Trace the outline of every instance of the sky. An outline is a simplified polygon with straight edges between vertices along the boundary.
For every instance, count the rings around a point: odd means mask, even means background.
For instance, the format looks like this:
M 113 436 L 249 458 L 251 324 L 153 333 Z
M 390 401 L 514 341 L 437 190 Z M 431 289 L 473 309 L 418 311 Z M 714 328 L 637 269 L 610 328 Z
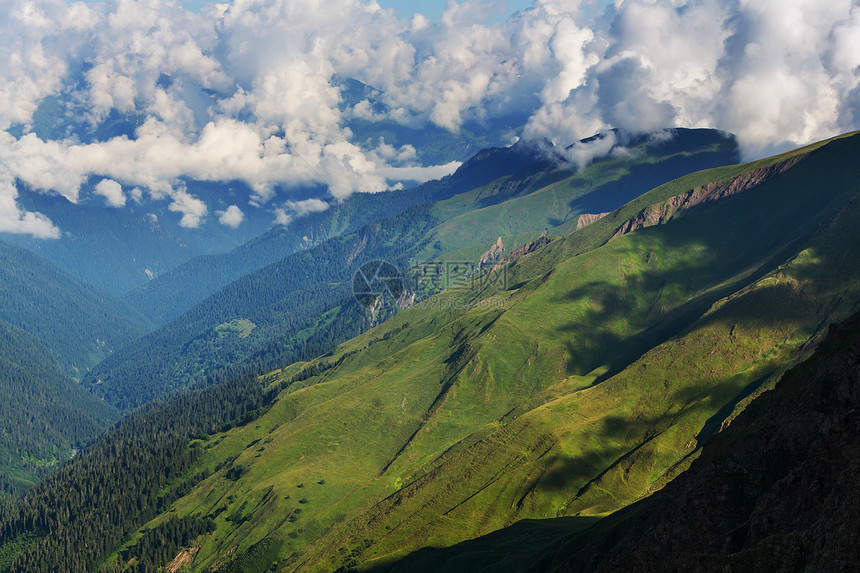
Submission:
M 90 4 L 60 0 L 5 0 L 0 19 L 0 231 L 58 238 L 59 230 L 46 216 L 21 209 L 17 199 L 19 185 L 79 202 L 87 192 L 112 208 L 163 201 L 191 228 L 217 216 L 182 183 L 187 180 L 247 182 L 254 194 L 249 203 L 232 205 L 218 217 L 225 226 L 236 226 L 249 209 L 265 209 L 282 223 L 358 192 L 379 192 L 402 181 L 440 177 L 457 165 L 421 165 L 414 148 L 380 140 L 358 141 L 348 127 L 350 121 L 392 122 L 417 129 L 429 127 L 456 132 L 467 122 L 486 122 L 515 113 L 528 116 L 519 136 L 566 145 L 605 129 L 649 134 L 674 127 L 712 127 L 736 134 L 746 158 L 760 157 L 860 127 L 860 0 L 617 0 L 613 1 L 543 0 L 507 6 L 501 16 L 498 4 L 479 0 L 426 4 L 435 8 L 431 18 L 404 13 L 376 0 L 238 0 L 188 9 L 171 0 L 114 0 Z M 50 100 L 78 129 L 43 140 L 33 132 L 38 108 Z M 132 135 L 99 139 L 97 126 L 115 115 L 139 117 L 141 124 Z M 376 89 L 373 99 L 344 104 L 338 80 L 354 78 Z M 324 184 L 325 196 L 299 201 L 289 190 Z

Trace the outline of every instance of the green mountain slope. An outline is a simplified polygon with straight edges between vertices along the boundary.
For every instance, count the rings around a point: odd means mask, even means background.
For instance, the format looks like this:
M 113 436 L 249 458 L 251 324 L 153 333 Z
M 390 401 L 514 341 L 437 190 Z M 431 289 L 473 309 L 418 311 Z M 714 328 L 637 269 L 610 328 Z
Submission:
M 0 321 L 0 393 L 4 398 L 0 403 L 0 497 L 28 488 L 60 463 L 71 457 L 73 448 L 78 448 L 96 437 L 118 414 L 113 408 L 93 397 L 65 374 L 37 340 L 19 329 Z
M 595 223 L 545 246 L 496 271 L 505 278 L 449 290 L 418 304 L 315 361 L 168 401 L 134 417 L 138 439 L 171 439 L 171 449 L 163 451 L 164 473 L 134 460 L 116 432 L 89 450 L 104 463 L 121 456 L 129 471 L 101 481 L 97 500 L 85 509 L 67 493 L 88 482 L 83 455 L 52 481 L 34 489 L 29 497 L 0 510 L 0 544 L 18 557 L 12 571 L 50 570 L 59 558 L 119 569 L 145 569 L 184 555 L 195 569 L 332 571 L 341 567 L 384 568 L 418 548 L 446 546 L 497 530 L 519 520 L 566 516 L 569 528 L 581 528 L 658 490 L 690 465 L 708 439 L 817 345 L 828 324 L 860 310 L 860 177 L 860 137 L 853 135 L 768 160 L 694 174 L 655 189 Z M 99 536 L 98 549 L 82 545 L 93 536 L 74 526 L 123 488 L 120 478 L 139 471 L 154 483 L 110 515 L 110 536 Z M 249 404 L 263 407 L 223 427 L 228 415 L 209 416 L 226 405 L 235 405 L 234 420 Z M 29 550 L 26 542 L 50 516 L 53 534 Z M 77 510 L 66 516 L 48 509 L 55 498 Z M 192 415 L 198 409 L 207 421 L 192 430 Z M 247 390 L 230 398 L 216 394 L 241 387 Z M 546 524 L 546 536 L 558 536 L 557 524 Z
M 675 142 L 633 141 L 628 155 L 607 157 L 580 171 L 570 164 L 547 160 L 535 161 L 533 151 L 514 149 L 486 150 L 471 160 L 432 196 L 451 195 L 448 199 L 414 205 L 393 217 L 376 220 L 242 277 L 130 348 L 106 360 L 85 381 L 93 391 L 124 410 L 228 368 L 266 368 L 320 355 L 338 343 L 360 333 L 375 323 L 351 297 L 351 278 L 362 264 L 382 258 L 403 269 L 448 254 L 458 257 L 471 250 L 466 263 L 475 262 L 501 232 L 516 234 L 505 238 L 507 253 L 551 227 L 561 231 L 574 227 L 586 207 L 607 210 L 648 189 L 651 185 L 704 166 L 729 162 L 738 153 L 734 140 L 712 130 L 679 130 Z M 239 320 L 253 329 L 236 334 L 231 327 Z M 488 224 L 489 219 L 510 221 L 506 225 Z M 497 178 L 497 173 L 514 173 Z
M 264 417 L 208 442 L 202 465 L 230 462 L 175 505 L 178 514 L 218 515 L 214 534 L 204 538 L 194 566 L 205 567 L 221 561 L 234 545 L 247 551 L 266 537 L 279 543 L 287 569 L 329 570 L 358 561 L 375 562 L 424 545 L 445 545 L 497 529 L 521 518 L 605 515 L 659 488 L 689 463 L 701 445 L 739 405 L 802 355 L 802 348 L 827 322 L 844 316 L 860 302 L 860 249 L 856 173 L 847 165 L 860 146 L 857 138 L 833 142 L 756 189 L 664 224 L 622 236 L 582 255 L 559 261 L 548 248 L 533 255 L 531 265 L 551 264 L 551 271 L 471 306 L 464 303 L 460 311 L 432 311 L 434 298 L 347 344 L 325 362 L 333 366 L 289 389 Z M 529 266 L 524 262 L 510 277 L 518 284 Z M 224 479 L 230 468 L 241 468 L 237 481 Z
M 28 332 L 45 345 L 67 373 L 79 379 L 91 368 L 113 352 L 144 334 L 151 326 L 148 320 L 131 308 L 91 285 L 85 284 L 24 249 L 0 242 L 0 319 Z
M 708 442 L 690 468 L 664 489 L 582 532 L 589 524 L 587 518 L 562 518 L 523 521 L 481 538 L 444 549 L 423 549 L 392 566 L 374 569 L 393 572 L 450 571 L 610 571 L 635 568 L 640 571 L 692 570 L 700 571 L 751 570 L 842 570 L 857 562 L 856 458 L 850 455 L 858 447 L 856 409 L 860 354 L 860 314 L 854 314 L 849 320 L 829 328 L 826 340 L 817 348 L 813 356 L 784 375 L 772 391 L 763 393 L 714 439 Z

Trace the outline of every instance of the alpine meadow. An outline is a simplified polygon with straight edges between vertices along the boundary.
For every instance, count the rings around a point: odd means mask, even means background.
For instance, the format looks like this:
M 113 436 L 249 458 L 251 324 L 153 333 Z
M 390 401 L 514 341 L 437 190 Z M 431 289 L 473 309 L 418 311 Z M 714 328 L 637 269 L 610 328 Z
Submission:
M 0 573 L 159 573 L 204 572 L 471 573 L 855 571 L 860 558 L 860 4 L 857 0 L 521 0 L 515 1 L 281 0 L 5 0 L 0 26 Z

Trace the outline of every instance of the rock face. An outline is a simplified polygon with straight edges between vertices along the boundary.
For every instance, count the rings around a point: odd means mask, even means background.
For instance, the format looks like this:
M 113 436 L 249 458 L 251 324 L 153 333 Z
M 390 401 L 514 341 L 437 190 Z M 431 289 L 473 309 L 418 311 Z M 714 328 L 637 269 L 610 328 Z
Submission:
M 544 231 L 536 240 L 528 243 L 512 251 L 510 255 L 501 260 L 492 268 L 491 272 L 495 272 L 502 267 L 510 264 L 527 254 L 531 253 L 548 244 L 551 242 L 546 231 Z
M 486 252 L 482 255 L 479 261 L 479 266 L 483 267 L 485 265 L 489 262 L 497 261 L 502 255 L 504 253 L 505 247 L 501 236 L 499 236 L 495 244 Z
M 792 167 L 809 154 L 800 154 L 770 166 L 750 171 L 730 180 L 710 183 L 675 196 L 664 202 L 652 205 L 643 210 L 636 216 L 623 223 L 610 240 L 614 239 L 640 229 L 666 223 L 681 212 L 688 213 L 704 206 L 718 202 L 753 189 Z
M 856 571 L 860 565 L 860 312 L 848 320 L 830 328 L 827 338 L 811 358 L 787 373 L 773 390 L 761 395 L 724 431 L 705 444 L 702 454 L 687 471 L 661 491 L 609 520 L 616 523 L 588 540 L 588 548 L 558 552 L 537 569 L 559 571 Z
M 589 214 L 584 214 L 580 215 L 578 219 L 577 224 L 576 231 L 604 217 L 610 213 L 607 213 Z

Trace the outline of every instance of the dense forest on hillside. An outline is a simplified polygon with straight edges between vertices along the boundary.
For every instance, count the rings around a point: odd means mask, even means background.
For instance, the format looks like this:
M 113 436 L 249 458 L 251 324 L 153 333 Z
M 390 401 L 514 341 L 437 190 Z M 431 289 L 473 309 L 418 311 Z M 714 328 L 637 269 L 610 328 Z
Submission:
M 64 373 L 45 348 L 36 339 L 19 329 L 0 321 L 0 396 L 4 396 L 0 403 L 0 495 L 19 492 L 33 485 L 36 481 L 70 457 L 73 448 L 79 448 L 98 436 L 118 414 L 112 407 L 93 397 Z
M 84 283 L 55 267 L 40 257 L 25 250 L 0 241 L 0 319 L 29 333 L 46 346 L 53 356 L 71 376 L 80 379 L 90 368 L 112 353 L 145 333 L 153 325 L 135 310 L 93 286 Z
M 343 304 L 351 304 L 351 276 L 364 262 L 381 258 L 405 265 L 414 248 L 424 246 L 419 242 L 423 232 L 435 224 L 426 206 L 416 206 L 383 224 L 373 223 L 364 226 L 360 232 L 328 241 L 314 249 L 297 253 L 232 283 L 184 315 L 98 365 L 84 381 L 92 392 L 123 410 L 128 410 L 225 368 L 245 364 L 247 370 L 286 363 L 354 336 L 368 322 L 362 308 L 354 308 L 347 317 L 332 321 L 337 314 L 325 314 Z M 247 321 L 251 331 L 237 330 L 231 326 L 237 320 Z
M 159 513 L 206 475 L 184 475 L 198 455 L 188 441 L 228 427 L 230 422 L 249 423 L 260 409 L 270 402 L 273 396 L 253 377 L 241 377 L 225 383 L 211 379 L 215 387 L 189 392 L 146 406 L 125 419 L 55 473 L 21 496 L 0 505 L 0 571 L 26 572 L 91 571 L 106 558 L 129 533 Z M 201 524 L 184 522 L 185 526 L 172 529 L 173 533 L 162 538 L 159 553 L 182 544 L 189 527 L 197 531 Z M 178 479 L 178 483 L 166 489 L 167 484 Z

